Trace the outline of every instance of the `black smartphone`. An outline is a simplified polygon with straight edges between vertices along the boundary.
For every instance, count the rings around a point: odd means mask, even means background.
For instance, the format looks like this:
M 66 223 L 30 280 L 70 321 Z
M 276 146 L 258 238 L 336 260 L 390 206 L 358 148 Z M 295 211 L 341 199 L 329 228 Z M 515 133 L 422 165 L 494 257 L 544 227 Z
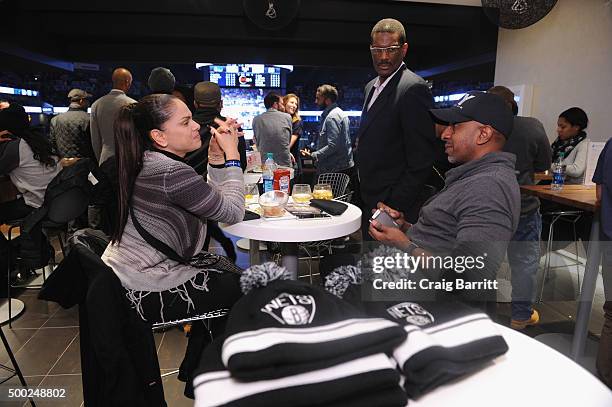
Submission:
M 372 220 L 375 220 L 381 224 L 390 227 L 399 228 L 399 225 L 395 222 L 393 218 L 384 211 L 378 209 L 372 216 L 369 221 L 372 222 Z
M 298 212 L 294 212 L 293 215 L 294 215 L 299 219 L 297 220 L 316 219 L 324 219 L 331 218 L 331 215 L 324 213 L 314 213 Z

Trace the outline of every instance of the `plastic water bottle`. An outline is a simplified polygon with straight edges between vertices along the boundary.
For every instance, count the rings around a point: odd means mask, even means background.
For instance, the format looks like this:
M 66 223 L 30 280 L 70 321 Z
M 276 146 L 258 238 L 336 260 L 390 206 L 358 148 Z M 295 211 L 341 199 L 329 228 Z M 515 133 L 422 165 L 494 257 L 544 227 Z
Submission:
M 558 191 L 562 190 L 563 188 L 565 177 L 565 166 L 563 163 L 564 158 L 564 154 L 560 153 L 558 158 L 553 165 L 553 172 L 552 177 L 551 190 Z
M 263 172 L 262 176 L 263 180 L 264 193 L 268 192 L 273 190 L 273 184 L 274 172 L 277 168 L 276 164 L 273 158 L 273 153 L 266 153 L 266 159 L 263 166 Z

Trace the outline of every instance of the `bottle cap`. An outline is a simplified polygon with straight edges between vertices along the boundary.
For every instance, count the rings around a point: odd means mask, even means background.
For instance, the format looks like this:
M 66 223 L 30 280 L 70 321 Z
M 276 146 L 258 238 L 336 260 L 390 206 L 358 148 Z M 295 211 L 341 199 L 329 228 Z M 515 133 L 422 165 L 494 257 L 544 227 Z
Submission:
M 273 153 L 269 152 L 267 153 L 266 154 L 266 158 L 268 159 L 273 158 Z

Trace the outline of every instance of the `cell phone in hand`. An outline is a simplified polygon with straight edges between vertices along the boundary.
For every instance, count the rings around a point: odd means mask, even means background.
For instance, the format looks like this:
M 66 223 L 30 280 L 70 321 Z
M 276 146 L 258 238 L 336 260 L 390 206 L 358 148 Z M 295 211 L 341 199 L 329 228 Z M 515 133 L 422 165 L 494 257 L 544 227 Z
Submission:
M 399 226 L 390 215 L 386 212 L 379 209 L 372 215 L 372 216 L 369 221 L 375 220 L 381 224 L 386 226 L 389 227 L 399 228 Z

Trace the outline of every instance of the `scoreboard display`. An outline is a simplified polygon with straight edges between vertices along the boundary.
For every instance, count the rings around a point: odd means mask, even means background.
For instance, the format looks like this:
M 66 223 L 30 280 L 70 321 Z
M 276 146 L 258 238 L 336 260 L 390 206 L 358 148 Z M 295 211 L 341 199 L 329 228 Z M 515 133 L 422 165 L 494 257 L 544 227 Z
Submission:
M 256 64 L 235 64 L 233 65 L 213 65 L 209 66 L 209 80 L 217 84 L 221 87 L 265 88 L 281 88 L 281 68 Z

